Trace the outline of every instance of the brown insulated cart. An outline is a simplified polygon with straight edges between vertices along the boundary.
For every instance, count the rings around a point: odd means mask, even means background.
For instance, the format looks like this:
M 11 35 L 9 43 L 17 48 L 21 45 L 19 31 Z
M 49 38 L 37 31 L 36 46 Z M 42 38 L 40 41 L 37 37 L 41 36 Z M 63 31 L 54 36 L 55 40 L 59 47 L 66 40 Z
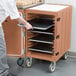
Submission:
M 26 29 L 26 41 L 25 39 L 26 43 L 26 47 L 25 45 L 26 51 L 26 56 L 28 57 L 40 59 L 50 61 L 51 63 L 49 67 L 49 69 L 52 73 L 54 71 L 56 66 L 56 62 L 63 56 L 65 60 L 66 59 L 68 55 L 67 52 L 70 47 L 70 42 L 71 26 L 71 19 L 72 11 L 72 7 L 67 5 L 63 5 L 47 4 L 43 4 L 41 5 L 27 9 L 26 10 L 25 15 L 26 13 L 26 20 L 31 23 L 34 29 L 32 30 L 27 31 Z
M 68 5 L 64 5 L 50 4 L 43 4 L 43 1 L 40 0 L 41 2 L 37 4 L 41 4 L 39 5 L 36 4 L 37 2 L 36 0 L 35 4 L 30 5 L 29 6 L 30 8 L 29 9 L 27 5 L 26 7 L 24 4 L 23 6 L 19 5 L 21 6 L 18 5 L 20 11 L 24 13 L 22 14 L 25 15 L 25 19 L 33 26 L 33 30 L 27 30 L 23 27 L 19 27 L 17 26 L 17 22 L 14 20 L 13 22 L 9 20 L 6 20 L 3 26 L 4 28 L 5 35 L 7 47 L 7 55 L 13 56 L 24 57 L 28 57 L 25 61 L 27 66 L 30 67 L 32 64 L 32 58 L 40 59 L 50 61 L 51 63 L 49 67 L 49 69 L 52 73 L 54 71 L 56 66 L 56 62 L 63 56 L 64 60 L 65 58 L 66 60 L 68 55 L 67 52 L 70 47 L 70 43 L 71 27 L 72 7 Z M 18 63 L 18 65 L 21 65 L 23 61 L 23 59 L 21 58 L 19 58 Z M 38 5 L 33 7 L 30 6 L 33 6 L 32 5 Z M 19 26 L 23 26 L 22 24 Z M 27 10 L 26 8 L 27 8 L 28 8 Z

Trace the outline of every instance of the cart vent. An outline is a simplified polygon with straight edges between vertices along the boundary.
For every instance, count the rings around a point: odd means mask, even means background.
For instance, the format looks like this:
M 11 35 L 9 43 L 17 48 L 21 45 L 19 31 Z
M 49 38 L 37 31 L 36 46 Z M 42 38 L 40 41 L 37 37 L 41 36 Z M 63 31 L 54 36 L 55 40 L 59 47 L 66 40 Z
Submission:
M 60 36 L 58 35 L 57 34 L 56 39 L 59 39 Z
M 57 51 L 56 56 L 59 55 L 59 51 L 58 53 Z
M 61 21 L 60 20 L 60 18 L 57 18 L 57 22 Z

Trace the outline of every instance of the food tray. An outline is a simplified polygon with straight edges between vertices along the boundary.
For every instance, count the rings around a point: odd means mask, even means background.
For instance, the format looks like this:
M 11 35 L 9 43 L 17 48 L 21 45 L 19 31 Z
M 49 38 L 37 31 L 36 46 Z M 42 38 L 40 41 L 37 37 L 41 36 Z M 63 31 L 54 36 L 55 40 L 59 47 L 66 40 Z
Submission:
M 50 44 L 53 44 L 54 37 L 49 35 L 41 35 L 43 34 L 39 35 L 29 39 L 29 41 L 38 42 Z
M 46 18 L 38 18 L 34 19 L 27 21 L 32 25 L 34 29 L 45 30 L 46 30 L 54 26 L 53 20 Z
M 44 53 L 48 53 L 53 54 L 53 49 L 51 45 L 39 44 L 38 44 L 34 46 L 29 48 L 30 51 L 40 52 Z M 45 46 L 47 47 L 44 47 Z
M 36 30 L 38 29 L 28 30 L 33 33 L 43 34 L 50 35 L 54 35 L 54 28 L 53 26 L 50 30 L 50 28 L 47 30 Z

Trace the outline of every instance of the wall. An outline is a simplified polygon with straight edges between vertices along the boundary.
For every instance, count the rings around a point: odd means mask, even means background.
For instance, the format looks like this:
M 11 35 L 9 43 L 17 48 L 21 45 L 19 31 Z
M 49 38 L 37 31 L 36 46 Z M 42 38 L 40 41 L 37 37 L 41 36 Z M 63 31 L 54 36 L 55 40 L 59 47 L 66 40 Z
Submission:
M 73 6 L 73 10 L 71 11 L 73 11 L 72 16 L 72 26 L 71 31 L 72 29 L 71 36 L 71 48 L 68 50 L 72 52 L 76 52 L 76 0 L 45 0 L 45 3 L 50 3 L 63 4 L 68 4 Z

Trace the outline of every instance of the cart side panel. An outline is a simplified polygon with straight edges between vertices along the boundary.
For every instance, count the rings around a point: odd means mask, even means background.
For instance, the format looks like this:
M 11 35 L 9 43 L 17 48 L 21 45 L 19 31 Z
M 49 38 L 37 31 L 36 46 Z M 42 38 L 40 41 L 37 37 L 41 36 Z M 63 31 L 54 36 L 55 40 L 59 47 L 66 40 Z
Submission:
M 65 49 L 66 45 L 66 33 L 67 35 L 66 31 L 66 27 L 67 27 L 66 22 L 67 18 L 66 20 L 66 8 L 62 14 L 63 14 L 63 23 L 62 34 L 63 32 L 62 36 L 63 34 L 62 39 L 62 43 L 63 47 L 62 45 L 62 51 L 66 51 L 64 50 L 68 51 Z M 69 29 L 67 29 L 67 30 L 68 30 Z
M 61 53 L 64 54 L 63 52 L 65 51 L 65 46 L 66 46 L 65 42 L 65 38 L 66 34 L 65 36 L 66 32 L 66 29 L 65 31 L 66 27 L 66 11 L 65 8 L 62 12 L 62 17 L 61 30 Z
M 68 51 L 68 50 L 70 47 L 70 40 L 71 36 L 70 38 L 71 32 L 71 11 L 69 11 L 70 6 L 69 8 L 68 6 L 68 8 L 63 10 L 62 13 L 62 23 L 61 27 L 62 25 L 61 30 L 61 51 L 63 55 L 66 51 Z
M 68 12 L 68 18 L 69 16 L 68 23 L 69 27 L 68 34 L 68 45 L 67 43 L 68 47 L 69 48 L 70 48 L 71 42 L 71 30 L 72 18 L 72 7 L 69 7 Z
M 65 11 L 65 16 L 64 14 L 65 17 L 64 22 L 65 20 L 65 24 L 63 25 L 65 25 L 64 32 L 65 32 L 64 39 L 64 50 L 67 51 L 68 51 L 67 43 L 68 43 L 67 39 L 68 31 L 67 33 L 69 25 L 68 24 L 68 14 L 67 16 L 68 7 Z
M 71 11 L 69 10 L 70 8 L 70 7 L 66 9 L 65 10 L 63 13 L 63 27 L 65 28 L 62 28 L 62 34 L 63 32 L 62 37 L 63 35 L 62 42 L 62 51 L 66 51 L 64 52 L 68 51 L 69 47 L 70 49 L 70 45 L 71 39 L 70 41 L 71 36 L 70 38 L 71 34 Z
M 68 16 L 69 12 L 69 8 L 67 8 L 66 11 L 66 25 L 65 32 L 66 30 L 65 35 L 65 51 L 68 51 L 69 47 L 68 48 L 68 44 L 69 40 L 68 42 L 69 36 L 69 26 L 70 28 L 69 23 L 69 14 Z M 70 45 L 70 44 L 69 43 L 69 45 Z
M 56 42 L 56 46 L 53 47 L 56 47 L 58 49 L 58 48 L 62 50 L 58 50 L 59 51 L 59 55 L 57 56 L 55 56 L 55 61 L 58 61 L 62 56 L 62 54 L 63 56 L 65 52 L 67 52 L 70 47 L 71 37 L 71 26 L 72 12 L 72 7 L 70 5 L 68 8 L 61 11 L 58 15 L 60 16 L 60 14 L 62 14 L 61 17 L 62 18 L 61 21 L 62 21 L 60 25 L 61 25 L 61 32 L 60 30 L 61 34 L 60 32 L 61 41 L 57 43 L 57 40 Z M 58 29 L 55 29 L 56 32 L 59 33 L 58 30 L 59 32 L 59 26 Z M 59 23 L 57 23 L 57 25 L 58 27 Z M 61 46 L 61 47 L 58 46 L 62 45 Z M 60 42 L 61 42 L 61 43 L 60 44 Z M 57 27 L 56 27 L 56 28 L 57 28 Z

